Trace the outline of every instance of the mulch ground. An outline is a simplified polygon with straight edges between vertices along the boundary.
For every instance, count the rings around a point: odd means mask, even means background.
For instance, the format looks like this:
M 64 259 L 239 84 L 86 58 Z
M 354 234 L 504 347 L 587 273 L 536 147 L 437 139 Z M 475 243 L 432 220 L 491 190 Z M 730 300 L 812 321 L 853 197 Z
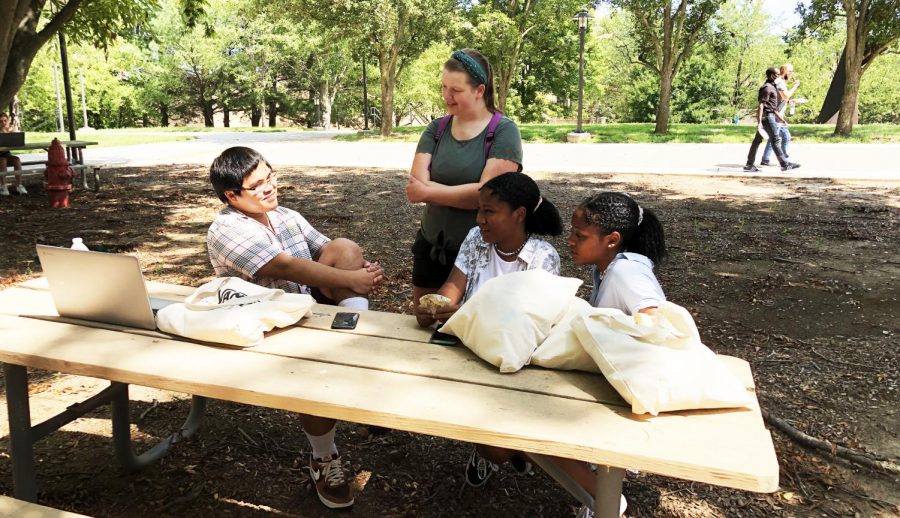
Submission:
M 658 213 L 666 229 L 671 260 L 657 271 L 668 298 L 693 312 L 705 343 L 716 352 L 744 358 L 753 366 L 761 407 L 803 433 L 895 463 L 900 457 L 900 362 L 898 356 L 900 329 L 900 258 L 900 182 L 878 182 L 552 174 L 537 177 L 545 196 L 557 204 L 566 221 L 579 201 L 595 190 L 625 190 Z M 41 503 L 96 516 L 334 516 L 318 503 L 302 464 L 307 445 L 296 416 L 290 412 L 212 401 L 202 431 L 157 464 L 140 473 L 122 474 L 113 461 L 105 408 L 37 444 Z M 174 167 L 107 170 L 101 192 L 74 191 L 70 210 L 51 210 L 37 185 L 30 195 L 0 199 L 3 242 L 0 258 L 0 287 L 40 274 L 34 244 L 66 245 L 77 235 L 92 249 L 139 254 L 147 278 L 196 286 L 213 276 L 205 250 L 206 228 L 221 205 L 208 188 L 205 168 Z M 360 493 L 353 509 L 342 514 L 358 516 L 571 516 L 577 504 L 545 475 L 518 476 L 506 468 L 483 489 L 464 488 L 462 469 L 471 447 L 457 442 L 404 432 L 370 435 L 366 429 L 346 422 L 339 427 L 338 444 L 353 470 Z M 899 516 L 900 488 L 897 478 L 805 447 L 772 430 L 782 472 L 779 492 L 763 495 L 641 474 L 626 478 L 624 492 L 629 501 L 628 517 Z M 372 296 L 373 309 L 408 313 L 411 288 L 409 251 L 420 210 L 404 199 L 405 172 L 322 168 L 280 169 L 280 204 L 298 210 L 326 235 L 348 237 L 362 244 L 368 258 L 380 260 L 390 277 Z M 132 407 L 136 442 L 150 445 L 180 425 L 190 404 L 187 395 L 145 391 Z M 62 400 L 93 385 L 84 378 L 34 371 L 33 397 Z M 551 240 L 563 258 L 563 274 L 588 279 L 588 270 L 572 264 L 563 236 Z M 5 436 L 0 444 L 0 493 L 11 494 L 11 466 Z

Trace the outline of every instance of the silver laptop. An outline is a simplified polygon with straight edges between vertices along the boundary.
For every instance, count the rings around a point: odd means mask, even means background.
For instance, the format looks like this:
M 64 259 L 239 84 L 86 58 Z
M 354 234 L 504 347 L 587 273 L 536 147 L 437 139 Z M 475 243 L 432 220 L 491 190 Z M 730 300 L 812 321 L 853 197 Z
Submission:
M 152 330 L 156 329 L 155 316 L 156 311 L 173 302 L 160 299 L 151 299 L 148 295 L 138 259 L 128 255 L 76 250 L 37 244 L 36 248 L 43 271 L 47 278 L 54 303 L 59 316 Z

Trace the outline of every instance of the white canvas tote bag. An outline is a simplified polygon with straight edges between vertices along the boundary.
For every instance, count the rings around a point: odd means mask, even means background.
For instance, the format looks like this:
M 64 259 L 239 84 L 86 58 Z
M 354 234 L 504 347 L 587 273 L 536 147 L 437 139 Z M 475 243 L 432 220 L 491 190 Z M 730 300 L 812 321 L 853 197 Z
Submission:
M 170 304 L 157 313 L 157 326 L 161 331 L 193 339 L 242 347 L 254 346 L 262 342 L 265 333 L 276 327 L 283 327 L 295 324 L 305 315 L 315 302 L 311 295 L 286 293 L 282 290 L 262 287 L 235 277 L 221 277 L 202 285 L 182 303 Z

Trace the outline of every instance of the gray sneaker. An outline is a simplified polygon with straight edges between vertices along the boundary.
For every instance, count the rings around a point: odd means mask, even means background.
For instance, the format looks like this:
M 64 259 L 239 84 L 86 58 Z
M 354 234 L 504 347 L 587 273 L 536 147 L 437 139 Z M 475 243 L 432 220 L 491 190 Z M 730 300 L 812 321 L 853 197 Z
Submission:
M 498 465 L 484 458 L 478 452 L 476 448 L 472 454 L 467 463 L 465 471 L 465 479 L 467 484 L 473 487 L 482 487 L 492 475 L 500 469 Z

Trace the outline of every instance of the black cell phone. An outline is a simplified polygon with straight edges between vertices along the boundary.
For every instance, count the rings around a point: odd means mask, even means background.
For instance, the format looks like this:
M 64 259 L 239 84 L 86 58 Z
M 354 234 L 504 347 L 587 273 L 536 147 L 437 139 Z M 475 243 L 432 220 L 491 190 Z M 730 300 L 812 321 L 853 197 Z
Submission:
M 359 318 L 359 313 L 341 312 L 336 314 L 331 326 L 332 329 L 338 329 L 351 330 L 356 328 Z
M 440 345 L 451 346 L 455 346 L 460 345 L 461 342 L 459 338 L 453 335 L 443 333 L 438 329 L 434 331 L 434 332 L 430 338 L 429 342 Z

